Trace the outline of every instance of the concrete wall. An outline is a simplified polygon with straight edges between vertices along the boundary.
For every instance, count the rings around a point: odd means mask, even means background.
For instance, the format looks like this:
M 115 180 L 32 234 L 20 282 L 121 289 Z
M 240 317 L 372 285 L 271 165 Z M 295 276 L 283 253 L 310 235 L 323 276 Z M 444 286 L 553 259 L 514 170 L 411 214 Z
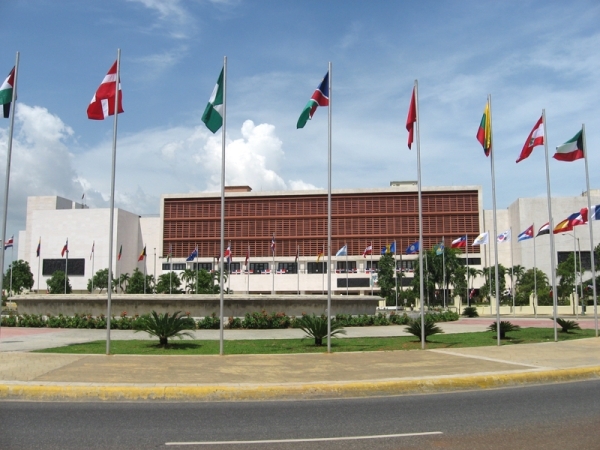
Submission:
M 111 315 L 118 316 L 125 310 L 129 316 L 146 314 L 154 310 L 158 312 L 190 312 L 193 317 L 203 317 L 219 313 L 219 295 L 133 295 L 113 294 L 111 302 Z M 247 313 L 259 312 L 264 310 L 268 313 L 283 312 L 289 316 L 299 316 L 303 314 L 322 314 L 326 312 L 327 296 L 261 296 L 227 295 L 224 300 L 224 316 L 242 317 Z M 70 316 L 76 314 L 91 314 L 95 316 L 107 313 L 107 295 L 30 295 L 12 297 L 17 304 L 19 314 L 65 315 Z M 381 298 L 376 296 L 363 296 L 341 297 L 332 297 L 332 314 L 375 314 Z

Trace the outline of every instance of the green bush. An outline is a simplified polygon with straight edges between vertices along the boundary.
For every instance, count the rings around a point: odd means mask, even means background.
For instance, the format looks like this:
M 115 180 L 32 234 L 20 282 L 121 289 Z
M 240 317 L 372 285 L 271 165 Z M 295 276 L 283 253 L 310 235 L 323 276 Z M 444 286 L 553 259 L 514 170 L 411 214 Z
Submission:
M 291 319 L 284 313 L 273 313 L 270 315 L 263 309 L 259 314 L 258 312 L 252 313 L 246 313 L 244 318 L 241 324 L 242 328 L 251 329 L 279 329 L 288 328 L 291 323 Z
M 1 320 L 1 326 L 6 327 L 14 327 L 18 326 L 18 317 L 15 315 L 8 315 L 10 316 L 2 317 Z
M 187 316 L 179 316 L 180 311 L 175 312 L 170 316 L 168 312 L 160 315 L 153 310 L 149 316 L 145 316 L 135 323 L 136 328 L 136 332 L 142 331 L 146 332 L 150 335 L 159 338 L 159 345 L 164 348 L 168 347 L 168 338 L 175 338 L 182 339 L 184 336 L 194 338 L 193 334 L 188 331 L 195 329 L 195 324 L 193 320 Z
M 228 328 L 231 329 L 238 329 L 242 328 L 242 321 L 240 318 L 234 317 L 229 317 L 228 322 Z
M 328 323 L 326 315 L 317 316 L 313 314 L 311 315 L 304 315 L 298 320 L 299 326 L 306 334 L 305 338 L 314 338 L 315 342 L 315 346 L 321 346 L 323 342 L 323 339 L 336 336 L 338 334 L 346 334 L 346 332 L 339 321 L 331 320 L 330 327 L 330 332 L 328 335 Z
M 38 328 L 47 326 L 41 315 L 37 315 L 33 314 L 32 315 L 26 314 L 22 314 L 24 315 L 19 316 L 18 325 L 20 327 L 34 327 Z
M 444 332 L 441 328 L 436 325 L 434 321 L 431 320 L 431 318 L 425 317 L 424 324 L 424 329 L 425 342 L 428 342 L 427 337 L 437 334 L 443 334 Z M 411 320 L 409 324 L 405 329 L 406 332 L 412 334 L 420 339 L 422 338 L 422 329 L 420 317 L 414 320 Z
M 477 310 L 477 308 L 472 306 L 467 306 L 469 307 L 465 307 L 462 313 L 463 316 L 470 317 L 470 318 L 477 317 L 479 316 Z
M 505 339 L 508 332 L 520 331 L 521 327 L 517 325 L 515 325 L 508 321 L 500 321 L 500 339 Z M 488 328 L 489 331 L 497 332 L 497 323 L 493 322 Z
M 555 319 L 557 323 L 561 328 L 561 332 L 568 333 L 571 331 L 576 330 L 581 330 L 581 329 L 580 325 L 576 322 L 572 320 L 568 320 L 560 318 Z
M 207 316 L 199 320 L 196 324 L 198 329 L 220 329 L 220 318 L 216 316 L 216 313 L 212 313 L 211 316 Z

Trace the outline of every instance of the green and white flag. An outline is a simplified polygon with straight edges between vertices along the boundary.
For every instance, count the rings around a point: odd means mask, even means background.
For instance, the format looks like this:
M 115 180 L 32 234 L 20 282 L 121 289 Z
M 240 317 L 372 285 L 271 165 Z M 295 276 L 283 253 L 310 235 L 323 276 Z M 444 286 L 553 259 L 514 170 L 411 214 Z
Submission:
M 8 118 L 9 116 L 13 93 L 14 80 L 15 72 L 14 66 L 9 75 L 0 87 L 0 103 L 3 107 L 4 118 Z
M 224 69 L 222 69 L 216 85 L 215 86 L 205 110 L 202 116 L 202 120 L 211 132 L 216 133 L 221 127 L 223 123 L 223 87 Z

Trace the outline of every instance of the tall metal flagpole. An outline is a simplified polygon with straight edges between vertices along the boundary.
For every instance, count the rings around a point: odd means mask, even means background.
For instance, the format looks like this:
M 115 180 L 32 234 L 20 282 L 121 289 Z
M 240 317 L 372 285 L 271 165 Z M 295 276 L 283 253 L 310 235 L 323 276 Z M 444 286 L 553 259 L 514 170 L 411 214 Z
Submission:
M 554 342 L 558 341 L 557 326 L 557 298 L 556 275 L 556 266 L 555 243 L 553 230 L 554 230 L 552 213 L 552 209 L 549 165 L 548 152 L 547 131 L 545 109 L 542 109 L 542 116 L 544 127 L 544 143 L 546 168 L 547 190 L 547 198 L 548 208 L 549 224 L 551 263 L 551 274 L 552 286 L 553 308 L 554 334 Z
M 469 234 L 465 235 L 466 239 L 465 241 L 466 261 L 466 272 L 467 288 L 466 293 L 467 297 L 466 298 L 467 304 L 470 308 L 470 299 L 471 299 L 469 287 L 469 266 L 468 245 L 468 235 Z
M 349 273 L 348 262 L 348 251 L 347 242 L 345 243 L 346 251 L 346 256 L 345 254 L 346 260 L 345 266 L 346 272 L 346 284 L 347 290 L 346 288 L 347 294 L 348 297 L 349 293 L 349 289 L 348 282 L 349 278 L 348 271 Z
M 299 245 L 297 245 L 296 262 L 297 282 L 297 295 L 300 295 L 300 291 L 299 287 L 300 283 L 300 272 L 299 267 L 300 263 L 299 258 Z
M 37 294 L 39 294 L 40 288 L 40 270 L 41 252 L 41 237 L 40 235 L 39 244 L 38 243 L 39 248 L 38 261 L 38 278 L 37 276 L 38 285 Z M 1 289 L 0 291 L 1 293 Z
M 443 260 L 443 285 L 444 295 L 443 299 L 444 303 L 444 309 L 445 309 L 447 304 L 446 295 L 446 280 L 445 261 L 445 251 L 442 252 Z M 442 239 L 442 243 L 444 240 L 444 236 Z
M 578 314 L 578 305 L 579 301 L 575 299 L 578 295 L 577 288 L 577 247 L 576 236 L 575 234 L 576 230 L 573 226 L 573 236 L 574 252 L 573 257 L 574 255 L 574 285 L 573 304 L 575 312 L 576 317 L 577 321 L 579 319 Z
M 111 168 L 111 185 L 109 221 L 108 264 L 109 268 L 108 273 L 107 306 L 107 313 L 106 317 L 107 325 L 106 354 L 110 355 L 110 334 L 111 312 L 112 278 L 113 245 L 114 219 L 114 203 L 115 183 L 116 161 L 117 127 L 118 123 L 119 99 L 120 69 L 120 60 L 121 50 L 117 49 L 117 65 L 115 85 L 115 109 L 113 129 L 112 161 Z
M 327 352 L 331 353 L 331 268 L 331 235 L 332 231 L 331 210 L 331 185 L 332 163 L 332 63 L 329 61 L 328 68 L 328 89 L 329 93 L 328 112 L 328 245 L 328 258 L 327 262 L 328 268 L 328 286 L 327 309 L 327 337 Z
M 92 254 L 92 275 L 91 279 L 92 283 L 92 292 L 94 291 L 94 287 L 93 283 L 94 273 L 95 253 L 95 241 L 93 241 Z
M 416 122 L 415 120 L 416 128 L 417 158 L 418 198 L 419 233 L 419 267 L 423 268 L 423 234 L 422 211 L 422 194 L 421 171 L 420 148 L 420 123 L 419 112 L 418 89 L 418 80 L 415 80 L 414 84 L 415 100 Z M 421 346 L 423 350 L 425 347 L 425 326 L 423 292 L 424 294 L 424 283 L 423 276 L 420 276 L 420 304 L 421 326 Z
M 493 235 L 496 237 L 494 246 L 495 254 L 495 284 L 496 282 L 495 290 L 497 309 L 496 315 L 497 323 L 497 344 L 499 347 L 501 343 L 500 336 L 500 306 L 499 283 L 498 258 L 497 226 L 496 209 L 495 179 L 494 158 L 495 149 L 493 143 L 492 107 L 491 100 L 491 94 L 489 94 L 488 98 L 490 118 L 490 131 L 491 165 L 492 190 L 493 210 Z
M 517 315 L 516 314 L 515 307 L 516 309 L 515 301 L 515 297 L 514 276 L 514 271 L 513 250 L 512 230 L 512 226 L 509 229 L 510 244 L 511 260 L 511 284 L 512 302 L 513 316 Z
M 14 118 L 16 107 L 18 70 L 20 53 L 17 51 L 15 65 L 14 82 L 12 94 L 10 113 L 10 122 L 7 149 L 7 157 L 5 181 L 2 227 L 0 238 L 2 240 L 2 244 L 0 247 L 0 295 L 3 291 L 3 286 L 4 260 L 5 250 L 4 246 L 6 234 L 7 215 L 8 207 L 9 185 L 10 172 L 12 149 L 12 145 L 14 125 Z
M 68 241 L 68 237 L 67 239 L 67 243 L 66 256 L 65 263 L 66 261 L 65 268 L 65 274 L 64 291 L 65 295 L 67 293 L 67 289 L 68 273 L 68 258 L 69 254 Z
M 223 258 L 224 252 L 224 234 L 225 212 L 225 157 L 226 135 L 226 116 L 227 94 L 227 57 L 224 55 L 223 66 L 223 111 L 222 122 L 222 154 L 221 177 L 221 213 L 220 236 L 220 256 L 219 263 L 220 271 L 219 275 L 220 297 L 220 313 L 219 354 L 224 355 L 224 326 L 223 322 L 224 308 L 223 276 L 224 266 Z
M 371 241 L 370 245 L 371 249 L 370 256 L 370 273 L 369 271 L 371 290 L 371 296 L 373 296 L 374 287 L 373 276 L 373 241 Z
M 538 237 L 534 236 L 534 240 L 533 247 L 534 250 L 533 254 L 534 260 L 534 300 L 533 298 L 534 314 L 535 318 L 537 318 L 537 276 L 536 255 L 536 242 L 537 238 Z M 535 230 L 535 225 L 534 227 L 534 232 Z
M 398 273 L 396 259 L 397 250 L 396 246 L 397 246 L 396 240 L 394 240 L 394 255 L 393 253 L 394 265 L 395 285 L 395 304 L 396 302 L 395 308 L 397 312 L 398 309 Z
M 596 279 L 593 231 L 592 223 L 590 219 L 589 222 L 590 250 L 592 276 L 594 313 L 595 329 L 596 338 L 599 334 L 598 325 L 597 302 L 597 292 L 595 278 Z M 585 131 L 585 124 L 582 124 L 582 131 L 583 149 L 585 162 L 586 182 L 587 194 L 588 212 L 591 213 L 590 185 L 589 180 L 588 161 L 586 140 Z
M 275 259 L 276 243 L 274 248 L 272 244 L 271 243 L 272 259 L 272 269 L 271 273 L 272 277 L 272 293 L 274 296 L 275 292 L 275 270 L 276 272 L 275 263 Z M 273 238 L 272 236 L 273 241 L 275 241 L 275 234 L 273 234 Z

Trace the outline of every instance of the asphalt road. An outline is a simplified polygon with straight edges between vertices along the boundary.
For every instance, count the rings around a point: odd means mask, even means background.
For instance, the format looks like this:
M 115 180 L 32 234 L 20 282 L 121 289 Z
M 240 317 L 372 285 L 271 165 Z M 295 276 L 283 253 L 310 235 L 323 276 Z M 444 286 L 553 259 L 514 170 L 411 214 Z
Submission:
M 600 380 L 583 382 L 442 394 L 356 399 L 301 401 L 194 403 L 72 403 L 0 402 L 0 449 L 137 449 L 166 448 L 270 449 L 418 449 L 431 448 L 454 449 L 531 449 L 600 448 Z M 275 440 L 279 442 L 248 442 Z

